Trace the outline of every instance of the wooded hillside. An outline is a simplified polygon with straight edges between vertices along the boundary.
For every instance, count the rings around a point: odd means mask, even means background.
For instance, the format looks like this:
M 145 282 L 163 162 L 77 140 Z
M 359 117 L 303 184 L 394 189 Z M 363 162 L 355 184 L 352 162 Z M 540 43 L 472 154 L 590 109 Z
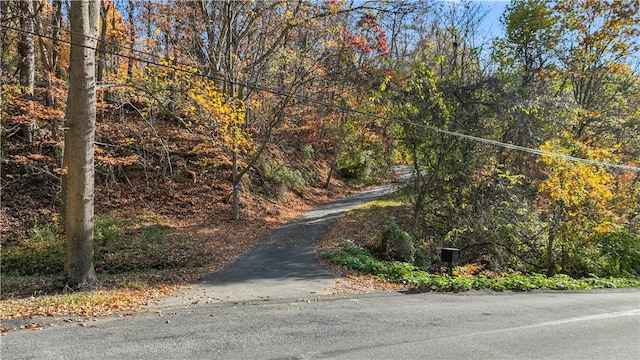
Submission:
M 361 1 L 179 1 L 105 0 L 101 2 L 95 65 L 98 98 L 95 146 L 96 215 L 129 219 L 160 215 L 186 227 L 197 224 L 276 218 L 297 202 L 334 196 L 344 183 L 369 184 L 388 176 L 389 164 L 403 162 L 415 167 L 417 178 L 410 195 L 412 225 L 404 229 L 412 238 L 412 260 L 425 269 L 433 266 L 434 250 L 447 245 L 466 249 L 464 261 L 499 269 L 582 275 L 639 275 L 640 268 L 640 4 L 636 1 L 512 1 L 501 19 L 504 36 L 489 39 L 480 26 L 486 11 L 481 2 Z M 32 228 L 58 222 L 61 208 L 61 181 L 69 169 L 63 164 L 65 117 L 69 79 L 69 54 L 73 44 L 66 1 L 0 1 L 2 108 L 2 195 L 1 224 L 3 253 L 29 239 Z

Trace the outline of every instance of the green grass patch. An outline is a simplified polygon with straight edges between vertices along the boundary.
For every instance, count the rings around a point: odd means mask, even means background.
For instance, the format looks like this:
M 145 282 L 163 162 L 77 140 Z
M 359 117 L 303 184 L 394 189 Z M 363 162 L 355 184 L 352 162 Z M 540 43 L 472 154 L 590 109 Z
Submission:
M 94 233 L 94 253 L 96 270 L 100 273 L 112 274 L 134 270 L 155 269 L 178 266 L 180 259 L 174 259 L 174 254 L 162 245 L 165 240 L 171 237 L 172 231 L 170 227 L 157 224 L 142 225 L 134 224 L 126 224 L 123 220 L 107 216 L 96 218 Z M 64 270 L 65 240 L 59 225 L 54 222 L 44 224 L 39 224 L 29 231 L 26 237 L 2 248 L 2 266 L 3 274 L 15 276 L 41 276 L 61 274 Z
M 359 206 L 354 209 L 349 211 L 350 213 L 359 212 L 366 210 L 377 211 L 382 208 L 404 206 L 409 203 L 410 199 L 410 193 L 408 187 L 404 187 L 390 194 L 378 199 L 371 201 Z
M 574 279 L 566 275 L 560 274 L 550 277 L 539 274 L 512 274 L 489 277 L 483 275 L 471 276 L 452 276 L 428 273 L 409 263 L 394 261 L 382 261 L 377 259 L 369 252 L 345 242 L 342 246 L 320 252 L 321 256 L 330 261 L 347 267 L 365 274 L 374 275 L 383 280 L 408 285 L 425 290 L 444 291 L 461 291 L 487 289 L 498 291 L 512 290 L 517 291 L 524 291 L 536 289 L 551 290 L 581 290 L 607 288 L 617 288 L 640 287 L 640 281 L 634 278 L 594 278 Z
M 22 276 L 34 276 L 59 273 L 63 271 L 64 265 L 64 260 L 65 244 L 64 239 L 59 230 L 59 226 L 53 222 L 49 224 L 39 224 L 29 231 L 26 237 L 8 246 L 3 246 L 1 250 L 3 275 Z
M 212 249 L 203 249 L 200 243 L 182 235 L 179 231 L 162 223 L 157 219 L 125 219 L 108 216 L 98 216 L 95 221 L 94 238 L 94 265 L 99 277 L 100 282 L 108 288 L 117 283 L 126 287 L 137 289 L 154 286 L 161 283 L 169 284 L 177 282 L 184 271 L 202 266 L 211 255 Z M 35 226 L 22 239 L 18 239 L 1 248 L 2 266 L 2 299 L 18 296 L 49 294 L 57 293 L 64 288 L 64 274 L 65 240 L 59 225 L 54 221 Z

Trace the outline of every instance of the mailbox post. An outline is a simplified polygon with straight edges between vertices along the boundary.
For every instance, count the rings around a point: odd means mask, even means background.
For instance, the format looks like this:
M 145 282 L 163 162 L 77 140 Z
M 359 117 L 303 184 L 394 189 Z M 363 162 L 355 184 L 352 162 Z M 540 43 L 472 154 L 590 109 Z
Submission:
M 441 251 L 441 261 L 444 262 L 448 263 L 448 273 L 451 277 L 452 273 L 453 264 L 458 261 L 460 250 L 456 248 L 442 248 Z

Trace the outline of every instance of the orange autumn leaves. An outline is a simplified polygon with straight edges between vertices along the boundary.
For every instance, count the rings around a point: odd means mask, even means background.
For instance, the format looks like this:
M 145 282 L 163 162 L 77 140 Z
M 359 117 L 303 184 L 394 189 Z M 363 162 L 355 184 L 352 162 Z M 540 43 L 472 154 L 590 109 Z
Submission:
M 100 290 L 68 295 L 56 295 L 32 297 L 24 299 L 3 301 L 0 311 L 0 318 L 5 320 L 9 319 L 26 318 L 38 316 L 55 317 L 74 315 L 84 317 L 91 317 L 109 315 L 121 311 L 136 309 L 143 305 L 148 304 L 161 295 L 167 295 L 174 291 L 176 287 L 162 285 L 154 288 L 144 289 L 131 289 L 123 288 L 108 290 Z

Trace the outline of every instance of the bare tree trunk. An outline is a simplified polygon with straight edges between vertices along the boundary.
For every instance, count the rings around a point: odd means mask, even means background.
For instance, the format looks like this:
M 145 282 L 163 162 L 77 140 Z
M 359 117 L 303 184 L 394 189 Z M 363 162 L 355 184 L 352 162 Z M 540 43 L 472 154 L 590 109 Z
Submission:
M 228 1 L 225 3 L 226 9 L 226 20 L 228 23 L 226 37 L 226 56 L 228 57 L 226 67 L 226 93 L 229 101 L 235 101 L 236 95 L 235 86 L 235 72 L 233 60 L 234 48 L 234 34 L 236 15 L 232 1 Z M 232 157 L 232 182 L 233 186 L 232 201 L 232 221 L 239 221 L 239 201 L 240 179 L 238 165 L 238 152 L 237 145 L 234 144 L 234 147 Z M 236 140 L 234 134 L 234 141 Z
M 97 44 L 97 62 L 96 83 L 102 85 L 104 81 L 104 77 L 106 70 L 106 55 L 105 51 L 106 47 L 106 38 L 108 21 L 107 16 L 110 6 L 106 4 L 106 0 L 100 0 L 100 25 L 99 40 Z M 102 104 L 105 97 L 105 88 L 97 93 L 98 101 Z M 104 115 L 102 110 L 97 113 L 97 121 L 102 121 Z
M 53 71 L 56 77 L 60 78 L 61 76 L 60 69 L 58 65 L 58 60 L 60 51 L 59 47 L 60 29 L 62 25 L 62 0 L 54 0 L 53 5 L 55 9 L 52 19 L 52 22 L 54 26 L 52 30 L 53 34 L 51 56 L 50 62 L 52 66 Z
M 63 178 L 64 218 L 66 238 L 66 251 L 65 268 L 68 285 L 73 286 L 90 285 L 97 280 L 93 263 L 94 197 L 94 150 L 96 111 L 95 56 L 96 39 L 99 20 L 100 0 L 72 1 L 69 12 L 72 44 L 70 58 L 68 99 L 66 113 L 65 148 L 63 162 L 66 174 Z
M 554 246 L 558 239 L 558 234 L 560 233 L 558 228 L 560 225 L 562 220 L 561 217 L 562 210 L 561 209 L 561 205 L 556 205 L 550 223 L 548 233 L 546 253 L 547 261 L 547 276 L 550 277 L 555 275 L 556 271 L 556 264 L 554 258 Z
M 129 0 L 127 9 L 128 13 L 129 30 L 129 45 L 130 49 L 134 49 L 135 45 L 136 37 L 136 25 L 134 20 L 134 16 L 135 6 L 133 0 Z M 133 71 L 133 55 L 127 59 L 127 79 L 132 81 Z
M 232 213 L 232 217 L 233 221 L 239 221 L 239 193 L 240 187 L 238 173 L 238 159 L 237 150 L 234 150 L 232 157 L 232 167 L 233 189 L 232 206 L 233 208 Z
M 18 53 L 19 57 L 18 68 L 20 75 L 20 84 L 28 95 L 33 95 L 35 84 L 35 53 L 34 36 L 31 34 L 34 33 L 34 18 L 35 14 L 33 1 L 29 0 L 19 2 L 20 11 L 21 15 L 20 20 L 20 28 L 25 31 L 20 35 L 20 40 L 18 46 Z M 33 142 L 34 131 L 38 125 L 33 118 L 29 123 L 23 124 L 22 131 L 27 142 Z M 33 111 L 33 104 L 30 99 L 30 107 Z
M 57 49 L 59 40 L 60 30 L 57 28 L 52 28 L 52 44 L 51 48 L 47 47 L 42 36 L 38 37 L 38 44 L 42 66 L 46 72 L 45 76 L 46 86 L 46 92 L 45 103 L 47 107 L 55 108 L 57 104 L 54 94 L 52 78 L 56 72 L 58 53 Z M 56 27 L 60 26 L 61 6 L 61 1 L 53 2 L 54 11 L 50 20 Z M 52 139 L 56 142 L 60 141 L 59 132 L 59 125 L 60 119 L 57 117 L 52 117 L 51 122 L 51 133 Z M 41 10 L 39 7 L 34 15 L 35 20 L 34 24 L 36 33 L 41 34 L 45 34 L 45 29 L 42 28 Z
M 34 31 L 34 23 L 33 19 L 34 13 L 34 2 L 30 0 L 28 1 L 20 1 L 19 3 L 21 15 L 20 20 L 21 29 L 25 31 L 21 35 L 20 42 L 18 46 L 18 50 L 20 59 L 18 65 L 20 76 L 20 84 L 27 89 L 29 94 L 33 94 L 35 82 L 35 51 L 34 38 L 32 34 Z
M 555 240 L 555 236 L 556 236 L 555 232 L 550 232 L 548 235 L 546 252 L 547 262 L 547 276 L 550 277 L 554 275 L 555 275 L 555 263 L 553 257 L 553 248 Z
M 107 28 L 108 23 L 107 20 L 107 14 L 109 10 L 110 6 L 106 4 L 104 0 L 102 0 L 100 8 L 100 33 L 97 51 L 97 77 L 96 81 L 99 83 L 103 82 L 105 72 L 106 64 L 106 59 L 105 48 Z
M 52 48 L 51 48 L 49 61 L 50 67 L 50 72 L 47 78 L 48 82 L 49 91 L 52 91 L 52 87 L 51 78 L 54 76 L 61 78 L 60 70 L 58 65 L 59 53 L 59 47 L 60 29 L 62 25 L 62 0 L 54 0 L 53 5 L 55 9 L 51 20 L 54 25 L 52 37 Z M 60 119 L 54 116 L 51 121 L 51 125 L 52 139 L 57 142 L 60 141 L 59 131 L 60 125 Z M 50 104 L 51 107 L 57 107 L 57 100 L 52 93 L 47 96 L 47 100 Z

